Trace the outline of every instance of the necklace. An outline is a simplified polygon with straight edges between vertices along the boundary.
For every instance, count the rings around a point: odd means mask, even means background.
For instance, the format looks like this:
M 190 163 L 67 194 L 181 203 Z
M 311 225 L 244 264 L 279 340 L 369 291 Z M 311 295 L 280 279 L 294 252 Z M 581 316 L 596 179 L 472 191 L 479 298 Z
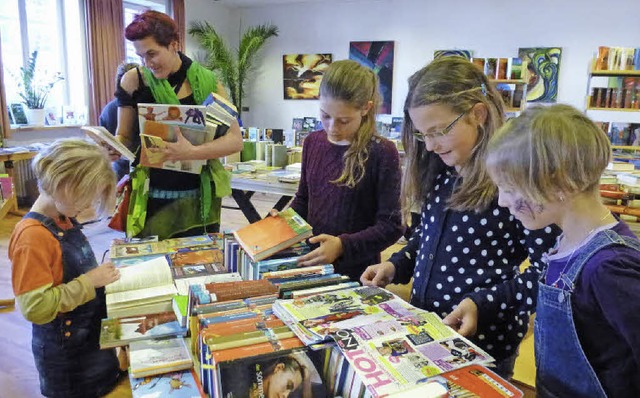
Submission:
M 563 276 L 565 276 L 565 272 L 570 264 L 573 256 L 578 248 L 581 247 L 583 242 L 597 229 L 601 227 L 601 223 L 612 213 L 607 209 L 603 217 L 599 219 L 595 226 L 586 234 L 582 240 L 577 243 L 571 252 L 569 257 L 564 266 L 560 272 L 557 279 L 552 285 L 554 287 L 558 287 L 559 282 L 562 280 Z

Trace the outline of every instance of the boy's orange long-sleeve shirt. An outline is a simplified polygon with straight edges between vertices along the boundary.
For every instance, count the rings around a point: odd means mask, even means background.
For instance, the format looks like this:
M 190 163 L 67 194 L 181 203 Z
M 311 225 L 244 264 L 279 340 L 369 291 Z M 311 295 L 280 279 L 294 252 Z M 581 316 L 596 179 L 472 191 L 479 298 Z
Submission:
M 24 317 L 32 323 L 43 324 L 50 322 L 61 312 L 68 312 L 96 297 L 95 289 L 87 276 L 83 274 L 67 283 L 63 283 L 63 274 L 62 253 L 59 241 L 39 221 L 32 219 L 23 219 L 16 225 L 9 242 L 8 256 L 12 263 L 12 284 L 17 303 Z M 59 227 L 65 230 L 72 227 L 71 222 L 67 218 L 63 221 L 55 220 Z

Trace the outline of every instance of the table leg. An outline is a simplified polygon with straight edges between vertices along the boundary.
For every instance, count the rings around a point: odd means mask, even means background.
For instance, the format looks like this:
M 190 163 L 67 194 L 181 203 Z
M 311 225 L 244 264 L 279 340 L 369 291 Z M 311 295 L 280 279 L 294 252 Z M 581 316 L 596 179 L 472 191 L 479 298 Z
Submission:
M 236 189 L 232 189 L 232 196 L 247 219 L 251 223 L 255 222 L 261 219 L 259 214 L 251 202 L 250 199 L 254 192 L 252 191 L 244 191 Z

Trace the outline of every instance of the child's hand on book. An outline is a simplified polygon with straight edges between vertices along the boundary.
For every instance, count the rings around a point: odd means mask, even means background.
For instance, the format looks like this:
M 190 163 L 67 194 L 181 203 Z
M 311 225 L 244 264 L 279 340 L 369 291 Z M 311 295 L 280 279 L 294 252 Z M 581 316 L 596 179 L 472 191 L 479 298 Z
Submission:
M 366 286 L 375 286 L 384 287 L 393 281 L 395 274 L 395 266 L 390 262 L 383 262 L 383 263 L 372 265 L 366 268 L 360 278 L 361 283 Z
M 120 273 L 113 263 L 107 262 L 87 272 L 86 275 L 91 281 L 95 288 L 99 288 L 107 285 L 118 280 L 120 277 Z
M 466 337 L 475 335 L 477 331 L 478 317 L 478 309 L 476 304 L 469 298 L 464 298 L 454 310 L 443 319 L 444 323 L 452 328 L 460 334 Z
M 342 241 L 337 237 L 326 234 L 320 234 L 322 235 L 315 236 L 309 239 L 309 243 L 314 244 L 320 243 L 320 247 L 303 256 L 298 259 L 298 266 L 312 266 L 324 264 L 330 264 L 343 254 Z

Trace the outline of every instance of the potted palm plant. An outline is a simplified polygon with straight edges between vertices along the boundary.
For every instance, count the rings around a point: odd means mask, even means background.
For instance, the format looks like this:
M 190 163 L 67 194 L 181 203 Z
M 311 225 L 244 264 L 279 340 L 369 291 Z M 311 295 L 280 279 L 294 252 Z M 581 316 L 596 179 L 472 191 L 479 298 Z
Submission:
M 22 99 L 22 101 L 26 107 L 25 112 L 29 124 L 39 125 L 43 125 L 45 120 L 45 113 L 44 108 L 49 95 L 55 84 L 64 79 L 59 71 L 51 76 L 43 76 L 37 68 L 38 51 L 36 49 L 31 55 L 26 66 L 20 67 L 20 76 L 18 84 L 20 90 L 19 95 Z
M 239 113 L 242 113 L 242 101 L 245 91 L 245 83 L 255 66 L 256 54 L 269 38 L 278 35 L 278 28 L 271 24 L 260 25 L 248 28 L 242 35 L 238 49 L 233 52 L 216 31 L 208 22 L 192 21 L 188 33 L 195 37 L 206 53 L 203 65 L 208 68 L 217 72 L 224 85 L 228 88 L 232 103 L 237 107 Z

